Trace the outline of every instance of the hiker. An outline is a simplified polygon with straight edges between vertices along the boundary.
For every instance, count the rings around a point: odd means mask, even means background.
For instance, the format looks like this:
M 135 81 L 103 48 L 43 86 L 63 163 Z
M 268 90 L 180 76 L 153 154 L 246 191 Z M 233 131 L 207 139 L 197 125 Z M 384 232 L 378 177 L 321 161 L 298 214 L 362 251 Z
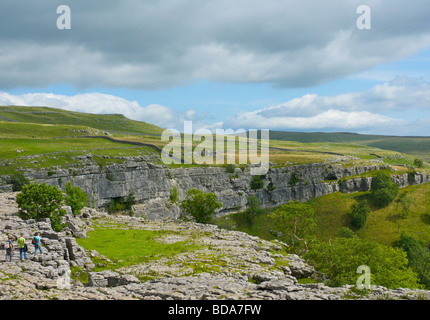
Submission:
M 38 248 L 41 254 L 43 254 L 41 246 L 41 239 L 39 231 L 36 236 L 33 239 L 32 243 L 33 243 L 35 247 L 34 256 L 36 256 Z
M 12 262 L 12 258 L 13 244 L 13 238 L 14 237 L 10 236 L 8 241 L 7 242 L 5 246 L 6 252 L 6 262 L 8 259 L 9 256 L 9 261 Z
M 21 234 L 21 236 L 18 240 L 19 249 L 20 257 L 21 262 L 22 260 L 22 255 L 24 252 L 24 257 L 26 261 L 27 259 L 26 251 L 27 253 L 27 246 L 22 232 Z

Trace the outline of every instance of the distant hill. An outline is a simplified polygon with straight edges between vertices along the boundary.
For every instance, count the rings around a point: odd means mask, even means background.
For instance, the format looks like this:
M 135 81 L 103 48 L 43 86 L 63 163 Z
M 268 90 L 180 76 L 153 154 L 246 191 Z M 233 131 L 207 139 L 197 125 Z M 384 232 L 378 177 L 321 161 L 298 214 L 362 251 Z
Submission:
M 373 135 L 367 135 L 354 133 L 342 132 L 325 133 L 323 132 L 296 132 L 270 131 L 270 139 L 272 140 L 293 141 L 305 143 L 321 142 L 342 143 L 354 143 L 387 150 L 391 150 L 417 156 L 422 158 L 427 161 L 430 161 L 430 136 L 424 136 L 420 137 L 414 136 L 395 136 Z
M 3 106 L 0 106 L 0 121 L 7 122 L 12 122 L 44 124 L 86 126 L 96 129 L 113 132 L 137 135 L 144 134 L 154 134 L 158 135 L 162 133 L 164 129 L 149 123 L 129 119 L 120 114 L 98 114 L 84 113 L 46 107 Z

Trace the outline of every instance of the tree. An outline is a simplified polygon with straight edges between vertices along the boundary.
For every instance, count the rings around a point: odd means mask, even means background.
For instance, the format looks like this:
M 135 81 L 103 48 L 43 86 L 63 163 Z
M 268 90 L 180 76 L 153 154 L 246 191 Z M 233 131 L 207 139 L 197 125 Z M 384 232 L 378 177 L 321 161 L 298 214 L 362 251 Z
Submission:
M 405 250 L 382 245 L 372 241 L 361 239 L 357 237 L 350 238 L 337 238 L 333 239 L 328 243 L 319 242 L 313 244 L 309 251 L 303 257 L 319 271 L 328 276 L 329 280 L 327 284 L 331 286 L 340 286 L 348 284 L 355 285 L 360 274 L 357 274 L 357 268 L 362 265 L 369 266 L 371 273 L 371 281 L 372 285 L 380 285 L 391 289 L 402 288 L 421 288 L 417 275 L 412 269 L 408 267 L 408 261 Z
M 407 236 L 403 231 L 400 237 L 395 243 L 395 246 L 399 247 L 406 251 L 409 262 L 409 266 L 417 273 L 420 280 L 426 289 L 430 289 L 430 250 L 423 242 L 418 240 L 411 236 Z
M 407 219 L 411 210 L 412 206 L 414 206 L 416 202 L 415 201 L 410 193 L 406 193 L 400 197 L 398 198 L 400 199 L 396 200 L 397 203 L 401 209 L 401 217 Z
M 368 214 L 372 211 L 371 210 L 367 205 L 367 201 L 366 200 L 353 204 L 351 207 L 350 214 L 351 220 L 351 224 L 354 228 L 359 229 L 363 227 L 367 219 Z
M 258 189 L 262 189 L 264 185 L 264 175 L 262 176 L 258 175 L 254 175 L 251 180 L 251 186 L 250 184 L 251 189 L 256 190 Z
M 384 207 L 389 205 L 396 197 L 399 191 L 398 185 L 391 180 L 391 176 L 387 173 L 379 171 L 376 175 L 372 180 L 371 189 L 371 195 L 374 203 L 380 207 Z
M 75 215 L 79 215 L 81 211 L 81 210 L 84 206 L 88 205 L 88 201 L 87 194 L 80 188 L 76 186 L 72 186 L 71 182 L 70 181 L 66 183 L 65 188 L 66 195 L 65 200 L 66 205 L 70 206 L 73 214 Z
M 341 227 L 338 232 L 338 237 L 341 238 L 351 238 L 355 236 L 355 233 L 350 228 L 346 227 Z
M 248 224 L 251 225 L 253 224 L 255 215 L 260 213 L 263 212 L 263 209 L 261 209 L 259 201 L 257 196 L 250 196 L 247 198 L 248 202 L 248 207 L 245 212 L 245 217 Z
M 12 183 L 12 190 L 15 191 L 21 191 L 23 186 L 30 183 L 30 180 L 24 176 L 25 175 L 21 172 L 19 172 L 12 175 L 11 174 L 10 181 L 11 185 Z
M 192 216 L 196 221 L 200 223 L 209 223 L 212 219 L 212 217 L 215 212 L 215 210 L 222 207 L 222 204 L 217 200 L 217 196 L 213 193 L 206 193 L 202 191 L 195 189 L 190 189 L 187 193 L 186 199 L 183 200 L 181 204 L 181 208 L 186 212 Z
M 417 168 L 422 168 L 423 166 L 423 160 L 419 158 L 415 158 L 414 161 L 414 166 L 419 167 Z
M 34 219 L 37 221 L 44 218 L 50 218 L 52 229 L 56 231 L 61 231 L 63 228 L 60 221 L 60 217 L 67 213 L 60 208 L 64 202 L 64 198 L 63 194 L 59 188 L 55 186 L 48 185 L 44 183 L 41 184 L 33 183 L 22 186 L 22 192 L 17 195 L 16 199 L 19 209 L 18 215 L 25 220 L 30 219 Z
M 305 203 L 292 201 L 287 204 L 281 206 L 276 210 L 270 214 L 270 217 L 274 219 L 275 224 L 289 239 L 289 243 L 292 247 L 294 253 L 300 244 L 304 245 L 306 250 L 308 249 L 310 237 L 313 233 L 316 226 L 314 218 L 314 211 L 312 207 Z

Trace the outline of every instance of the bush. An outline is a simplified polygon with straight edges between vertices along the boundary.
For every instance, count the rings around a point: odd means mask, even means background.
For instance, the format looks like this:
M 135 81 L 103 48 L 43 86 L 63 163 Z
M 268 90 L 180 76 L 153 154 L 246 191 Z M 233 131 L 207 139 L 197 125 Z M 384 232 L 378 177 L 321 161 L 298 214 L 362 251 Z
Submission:
M 291 175 L 289 182 L 290 185 L 294 185 L 298 183 L 299 181 L 300 183 L 300 180 L 299 175 L 294 172 Z
M 50 219 L 53 230 L 60 231 L 64 228 L 60 221 L 62 216 L 66 213 L 61 207 L 64 203 L 64 198 L 63 194 L 59 188 L 55 186 L 48 185 L 44 183 L 41 184 L 33 183 L 22 186 L 22 192 L 17 195 L 16 199 L 19 209 L 18 215 L 24 220 L 31 219 L 38 221 L 41 219 L 48 218 Z
M 382 207 L 388 206 L 396 197 L 399 191 L 399 187 L 396 183 L 392 182 L 391 177 L 388 173 L 382 172 L 378 172 L 372 181 L 371 188 L 371 194 L 373 201 L 377 206 Z
M 225 164 L 224 167 L 227 173 L 234 173 L 236 167 L 235 164 Z
M 133 193 L 132 193 L 127 196 L 127 198 L 122 197 L 112 198 L 109 204 L 108 208 L 108 212 L 111 214 L 118 212 L 128 211 L 130 215 L 134 212 L 132 212 L 132 207 L 136 202 L 135 197 Z
M 416 175 L 417 175 L 417 171 L 411 168 L 409 168 L 407 173 L 408 175 L 408 179 L 409 183 L 413 183 L 414 180 Z
M 178 194 L 177 189 L 178 188 L 174 187 L 171 194 L 169 198 L 170 202 L 175 203 L 176 203 L 178 199 Z
M 190 189 L 187 193 L 186 199 L 182 202 L 181 207 L 184 211 L 190 214 L 197 222 L 202 223 L 207 223 L 211 222 L 213 214 L 215 213 L 215 210 L 222 207 L 222 204 L 218 202 L 217 197 L 214 193 L 206 193 L 202 191 L 195 189 Z
M 87 194 L 80 188 L 76 186 L 72 186 L 71 182 L 70 181 L 66 183 L 65 188 L 66 195 L 65 200 L 66 205 L 70 206 L 73 214 L 78 216 L 81 212 L 81 210 L 84 206 L 88 205 L 88 201 Z
M 251 181 L 251 189 L 255 190 L 260 189 L 262 189 L 264 185 L 264 181 L 260 175 L 254 175 Z
M 396 200 L 397 205 L 400 207 L 401 211 L 400 217 L 404 219 L 406 219 L 408 218 L 412 208 L 416 203 L 414 199 L 410 193 L 405 193 Z
M 311 241 L 316 225 L 314 218 L 314 209 L 308 204 L 297 201 L 297 202 L 292 201 L 287 204 L 281 206 L 269 215 L 273 220 L 275 225 L 279 231 L 286 235 L 286 242 L 290 245 L 293 252 L 297 252 L 303 246 L 307 249 L 309 240 Z
M 273 183 L 274 182 L 270 182 L 267 187 L 268 191 L 274 191 L 276 188 Z
M 396 241 L 395 245 L 400 248 L 406 251 L 409 262 L 409 266 L 417 273 L 421 283 L 423 284 L 426 289 L 430 289 L 430 251 L 428 247 L 422 242 L 412 237 L 407 235 L 403 232 L 400 237 L 398 241 Z
M 355 236 L 355 234 L 350 228 L 346 227 L 341 227 L 338 232 L 338 237 L 343 238 L 351 238 Z
M 10 181 L 11 185 L 12 183 L 12 189 L 14 192 L 19 191 L 21 191 L 23 186 L 30 183 L 30 181 L 29 179 L 25 177 L 23 173 L 20 172 L 12 175 L 11 174 Z
M 385 207 L 392 203 L 395 198 L 396 198 L 399 189 L 397 185 L 386 188 L 380 189 L 372 192 L 372 197 L 375 204 L 380 207 Z
M 418 288 L 423 287 L 419 284 L 417 275 L 412 269 L 408 267 L 408 260 L 404 250 L 383 245 L 356 237 L 348 238 L 336 238 L 329 243 L 314 243 L 311 248 L 303 257 L 318 269 L 317 270 L 328 276 L 329 280 L 327 284 L 331 286 L 355 285 L 360 274 L 357 273 L 357 268 L 361 265 L 365 265 L 370 268 L 372 285 L 380 285 L 391 289 L 402 288 Z
M 257 196 L 250 196 L 247 198 L 248 202 L 248 207 L 245 212 L 245 216 L 246 222 L 250 225 L 252 225 L 253 224 L 255 215 L 263 212 L 263 209 L 261 209 L 259 201 Z
M 414 166 L 420 168 L 422 168 L 424 163 L 423 164 L 423 160 L 418 158 L 415 158 L 414 161 Z
M 350 210 L 351 224 L 354 228 L 359 229 L 363 227 L 367 219 L 367 217 L 371 210 L 367 205 L 367 201 L 364 200 L 352 205 Z

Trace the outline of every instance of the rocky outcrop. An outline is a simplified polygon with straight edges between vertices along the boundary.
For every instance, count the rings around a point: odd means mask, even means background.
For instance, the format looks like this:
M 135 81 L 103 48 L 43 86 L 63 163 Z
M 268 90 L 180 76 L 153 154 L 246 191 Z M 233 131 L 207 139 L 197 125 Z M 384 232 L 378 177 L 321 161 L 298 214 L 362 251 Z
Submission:
M 253 178 L 250 166 L 238 168 L 229 174 L 224 167 L 205 167 L 207 166 L 170 169 L 163 165 L 154 164 L 152 160 L 144 156 L 126 158 L 123 163 L 110 165 L 102 167 L 93 162 L 91 155 L 80 157 L 81 165 L 67 169 L 54 169 L 35 171 L 29 171 L 25 174 L 32 180 L 58 186 L 63 188 L 68 181 L 81 188 L 88 194 L 92 206 L 99 209 L 107 207 L 112 200 L 123 198 L 133 194 L 137 203 L 134 208 L 135 215 L 151 219 L 178 218 L 180 214 L 179 204 L 185 197 L 187 190 L 193 188 L 215 193 L 223 204 L 217 215 L 223 215 L 246 209 L 248 196 L 253 195 L 257 196 L 262 207 L 272 207 L 284 204 L 291 200 L 304 201 L 335 192 L 347 192 L 366 191 L 370 189 L 372 178 L 363 177 L 353 178 L 364 173 L 388 167 L 380 162 L 365 165 L 345 166 L 338 164 L 314 164 L 277 167 L 272 165 L 267 173 L 261 177 L 264 185 L 259 189 L 252 189 L 251 184 Z M 405 174 L 394 177 L 394 181 L 402 187 L 411 184 L 425 183 L 430 181 L 430 175 L 419 173 L 412 177 Z M 175 187 L 178 194 L 178 199 L 175 203 L 169 199 Z M 3 189 L 7 190 L 8 186 L 4 184 Z
M 95 222 L 99 225 L 115 225 L 128 229 L 163 230 L 162 237 L 158 240 L 170 244 L 180 241 L 198 242 L 201 248 L 131 266 L 99 271 L 95 271 L 95 265 L 90 258 L 107 259 L 94 250 L 88 251 L 78 245 L 70 228 L 58 233 L 53 231 L 47 221 L 22 220 L 14 214 L 0 216 L 0 240 L 3 244 L 8 236 L 18 237 L 22 232 L 29 240 L 36 230 L 42 233 L 43 253 L 34 257 L 32 247 L 28 254 L 29 260 L 18 261 L 19 255 L 15 250 L 12 262 L 5 262 L 3 254 L 0 258 L 0 299 L 5 300 L 19 299 L 40 300 L 46 299 L 67 300 L 129 300 L 133 299 L 152 300 L 200 300 L 204 299 L 215 300 L 223 299 L 242 300 L 279 300 L 283 299 L 304 300 L 383 299 L 430 299 L 430 292 L 423 290 L 400 289 L 392 290 L 376 286 L 365 296 L 358 295 L 351 290 L 353 286 L 329 287 L 320 282 L 316 283 L 302 284 L 300 279 L 307 278 L 319 279 L 320 275 L 299 256 L 285 253 L 284 244 L 278 241 L 266 241 L 246 233 L 221 229 L 213 225 L 205 225 L 196 223 L 164 220 L 160 221 L 152 221 L 137 217 L 121 216 L 110 216 L 92 209 L 85 208 L 80 219 L 82 223 L 73 227 L 82 235 L 91 230 Z M 72 279 L 71 269 L 88 273 L 88 282 L 82 282 L 78 279 Z M 0 203 L 3 213 L 5 205 Z
M 347 193 L 370 190 L 372 178 L 366 177 L 353 178 L 368 172 L 388 167 L 381 162 L 343 166 L 339 164 L 328 164 L 318 163 L 277 167 L 272 164 L 266 175 L 260 177 L 264 185 L 258 189 L 252 189 L 252 177 L 250 166 L 237 167 L 233 172 L 229 172 L 223 167 L 209 167 L 205 166 L 170 169 L 163 165 L 155 164 L 156 160 L 147 156 L 120 158 L 125 162 L 102 167 L 94 162 L 91 155 L 79 157 L 80 164 L 66 169 L 57 168 L 35 171 L 30 170 L 25 173 L 32 181 L 43 182 L 63 188 L 68 181 L 81 188 L 89 195 L 90 203 L 94 208 L 106 208 L 110 202 L 133 195 L 137 203 L 134 207 L 135 215 L 145 217 L 149 219 L 178 218 L 180 214 L 179 204 L 185 198 L 187 190 L 194 188 L 207 192 L 214 192 L 222 203 L 222 207 L 217 214 L 224 215 L 246 209 L 249 195 L 257 196 L 262 207 L 272 207 L 284 204 L 291 200 L 298 201 L 305 201 L 335 192 Z M 401 187 L 429 182 L 430 174 L 418 173 L 412 177 L 407 174 L 394 176 L 393 180 Z M 178 195 L 176 203 L 169 199 L 175 187 Z M 10 190 L 11 186 L 3 184 L 3 190 Z M 8 181 L 5 176 L 2 181 Z

